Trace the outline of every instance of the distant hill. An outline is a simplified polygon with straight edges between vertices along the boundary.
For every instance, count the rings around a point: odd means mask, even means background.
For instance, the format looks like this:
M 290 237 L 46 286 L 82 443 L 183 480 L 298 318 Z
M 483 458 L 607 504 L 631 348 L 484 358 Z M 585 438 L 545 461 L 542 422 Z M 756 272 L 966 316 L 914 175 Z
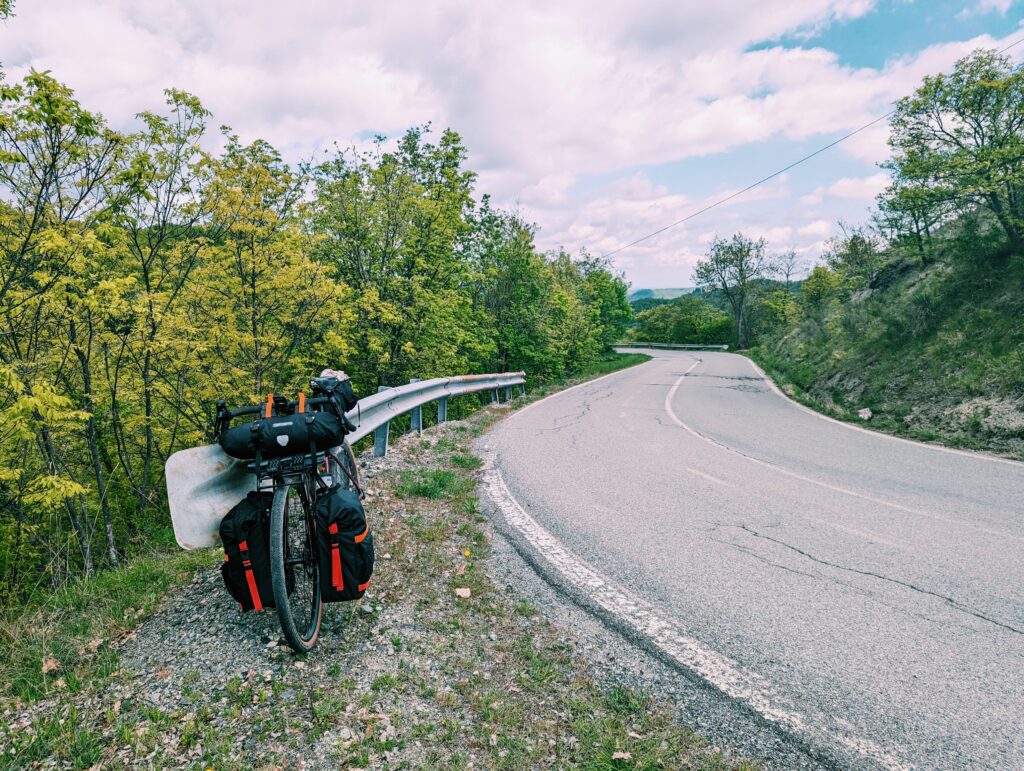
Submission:
M 633 290 L 628 296 L 628 301 L 632 303 L 637 300 L 644 299 L 672 300 L 682 296 L 690 294 L 694 291 L 694 287 L 684 287 L 682 288 L 646 288 Z

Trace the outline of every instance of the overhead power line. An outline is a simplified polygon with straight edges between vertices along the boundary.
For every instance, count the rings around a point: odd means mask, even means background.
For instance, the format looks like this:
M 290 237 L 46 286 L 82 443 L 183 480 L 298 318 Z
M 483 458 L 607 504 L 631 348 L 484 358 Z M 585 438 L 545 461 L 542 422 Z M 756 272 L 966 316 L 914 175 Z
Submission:
M 893 115 L 895 108 L 824 146 L 778 170 L 735 192 L 723 197 L 684 217 L 657 229 L 639 238 L 602 255 L 606 258 L 638 244 L 726 203 L 798 166 Z M 1003 53 L 1024 42 L 1023 36 L 1000 50 L 996 54 Z

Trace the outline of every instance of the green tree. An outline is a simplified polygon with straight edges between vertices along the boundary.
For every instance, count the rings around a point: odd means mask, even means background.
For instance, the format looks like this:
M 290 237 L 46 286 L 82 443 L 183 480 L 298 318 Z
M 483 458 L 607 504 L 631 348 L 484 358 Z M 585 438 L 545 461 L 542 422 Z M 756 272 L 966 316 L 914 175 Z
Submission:
M 827 243 L 823 256 L 829 268 L 843 278 L 846 288 L 857 289 L 868 285 L 874 280 L 884 263 L 883 247 L 879 236 L 866 226 L 851 226 L 841 222 L 840 227 L 843 235 L 830 239 Z
M 201 146 L 209 114 L 195 96 L 171 88 L 165 92 L 169 115 L 144 112 L 138 116 L 144 127 L 132 136 L 127 166 L 114 191 L 122 200 L 115 221 L 121 232 L 122 255 L 117 270 L 134 279 L 133 304 L 136 316 L 131 323 L 121 324 L 102 345 L 103 365 L 111 375 L 110 413 L 119 467 L 141 506 L 152 506 L 161 467 L 178 435 L 160 430 L 161 425 L 171 425 L 157 418 L 160 403 L 172 412 L 179 409 L 188 368 L 194 365 L 194 339 L 180 323 L 192 273 L 200 261 L 202 251 L 218 238 L 228 223 L 222 216 L 212 220 L 214 160 Z M 128 390 L 142 395 L 141 403 L 123 397 Z
M 408 130 L 394 152 L 383 152 L 383 137 L 373 152 L 360 155 L 337 152 L 333 158 L 311 169 L 315 188 L 306 226 L 315 239 L 317 257 L 334 268 L 337 277 L 356 291 L 358 345 L 353 366 L 358 381 L 374 389 L 379 384 L 393 385 L 414 376 L 423 377 L 473 365 L 478 354 L 472 305 L 463 288 L 471 281 L 468 259 L 458 246 L 467 229 L 474 175 L 464 167 L 466 151 L 457 132 L 445 131 L 436 145 L 425 141 L 426 127 Z
M 0 337 L 0 365 L 5 370 L 3 404 L 14 422 L 11 427 L 20 440 L 0 444 L 0 475 L 8 486 L 4 492 L 19 538 L 23 528 L 44 521 L 57 506 L 64 509 L 79 545 L 82 567 L 87 576 L 95 570 L 91 539 L 93 527 L 88 497 L 90 476 L 102 491 L 105 483 L 96 461 L 94 388 L 91 380 L 92 348 L 81 340 L 82 326 L 95 320 L 97 292 L 102 293 L 109 214 L 119 202 L 105 195 L 104 184 L 119 174 L 125 141 L 75 100 L 72 92 L 47 73 L 31 72 L 20 85 L 0 84 L 0 182 L 5 194 L 0 209 L 0 312 L 8 333 Z M 81 428 L 86 425 L 94 463 L 87 465 L 76 463 L 75 455 L 83 450 Z M 113 543 L 108 544 L 114 562 Z
M 802 307 L 808 316 L 820 322 L 830 302 L 839 290 L 841 279 L 837 274 L 828 268 L 820 265 L 815 267 L 809 276 L 801 284 L 800 302 Z
M 773 262 L 766 252 L 766 243 L 764 239 L 753 240 L 738 232 L 730 239 L 714 238 L 704 259 L 698 262 L 694 271 L 694 279 L 699 286 L 719 291 L 726 299 L 733 315 L 737 345 L 744 348 L 747 340 L 745 315 L 752 288 L 756 282 L 769 276 L 774 270 Z
M 632 335 L 639 341 L 681 344 L 731 344 L 735 342 L 733 322 L 730 317 L 702 297 L 684 296 L 671 302 L 659 305 L 638 314 L 637 325 Z
M 324 364 L 349 368 L 362 392 L 417 377 L 524 368 L 534 382 L 574 373 L 619 337 L 629 314 L 625 284 L 606 263 L 586 255 L 538 254 L 531 225 L 472 197 L 474 180 L 461 139 L 451 130 L 429 143 L 426 127 L 409 130 L 392 150 L 355 155 L 340 153 L 320 166 L 292 169 L 265 140 L 244 144 L 228 128 L 218 155 L 203 150 L 209 114 L 193 95 L 169 89 L 163 113 L 140 113 L 137 130 L 126 136 L 112 131 L 49 74 L 32 72 L 20 85 L 0 84 L 0 312 L 5 330 L 0 344 L 0 577 L 14 597 L 122 562 L 170 538 L 161 473 L 170 453 L 209 440 L 214 401 L 260 401 L 267 391 L 294 393 Z
M 613 343 L 621 340 L 627 324 L 632 318 L 632 309 L 628 301 L 628 286 L 622 276 L 613 274 L 610 260 L 592 257 L 584 251 L 576 263 L 582 275 L 584 283 L 585 303 L 597 311 L 598 337 L 603 347 L 607 348 Z
M 953 203 L 960 208 L 979 207 L 990 211 L 1004 232 L 1013 252 L 1024 254 L 1024 76 L 1024 65 L 992 51 L 979 50 L 957 62 L 952 73 L 927 76 L 913 95 L 900 100 L 890 122 L 893 156 L 884 166 L 893 172 L 895 186 L 885 196 L 890 206 L 901 212 L 918 209 L 921 218 L 937 203 Z

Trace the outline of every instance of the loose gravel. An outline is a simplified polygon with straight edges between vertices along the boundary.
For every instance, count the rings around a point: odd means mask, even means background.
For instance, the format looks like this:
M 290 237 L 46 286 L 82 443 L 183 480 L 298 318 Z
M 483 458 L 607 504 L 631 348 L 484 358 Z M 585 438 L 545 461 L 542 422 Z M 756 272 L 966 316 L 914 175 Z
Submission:
M 0 720 L 0 761 L 17 767 L 416 768 L 752 768 L 731 746 L 709 744 L 678 719 L 697 723 L 707 702 L 699 692 L 564 602 L 525 566 L 478 510 L 474 489 L 477 463 L 469 451 L 474 437 L 508 408 L 491 406 L 470 418 L 397 439 L 387 457 L 359 456 L 368 517 L 375 532 L 377 560 L 373 583 L 363 601 L 327 606 L 319 644 L 309 655 L 295 656 L 283 641 L 274 611 L 242 614 L 221 585 L 218 550 L 210 551 L 210 568 L 167 596 L 158 611 L 122 639 L 103 642 L 117 653 L 114 671 L 97 673 L 95 685 L 73 694 L 7 709 Z M 405 493 L 425 480 L 438 484 L 436 497 Z

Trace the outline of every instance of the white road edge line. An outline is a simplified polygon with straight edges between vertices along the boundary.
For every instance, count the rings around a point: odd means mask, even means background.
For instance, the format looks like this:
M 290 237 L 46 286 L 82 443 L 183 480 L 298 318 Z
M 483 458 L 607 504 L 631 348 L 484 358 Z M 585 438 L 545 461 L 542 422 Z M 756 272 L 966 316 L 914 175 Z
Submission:
M 1024 466 L 1022 462 L 985 453 L 968 451 L 913 440 L 869 429 L 830 417 L 814 410 L 802 404 L 786 394 L 778 386 L 757 363 L 748 357 L 741 354 L 729 354 L 741 357 L 749 363 L 756 373 L 760 375 L 769 386 L 774 393 L 798 409 L 819 419 L 833 423 L 849 430 L 857 431 L 871 436 L 912 445 L 919 448 L 924 448 L 938 452 L 957 455 L 983 461 L 995 462 L 1012 465 L 1020 468 Z
M 699 359 L 677 379 L 666 395 L 664 402 L 664 408 L 667 415 L 675 424 L 702 441 L 775 472 L 825 489 L 914 515 L 957 526 L 976 530 L 1001 539 L 1024 541 L 1023 537 L 968 522 L 946 517 L 862 493 L 815 479 L 763 460 L 740 452 L 701 433 L 682 421 L 673 410 L 672 402 L 685 378 L 700 361 Z
M 771 684 L 763 676 L 741 669 L 737 663 L 676 630 L 676 624 L 660 615 L 654 606 L 614 584 L 568 551 L 557 539 L 524 510 L 512 495 L 495 464 L 494 452 L 485 453 L 483 480 L 489 498 L 499 510 L 507 525 L 518 533 L 561 579 L 589 602 L 618 619 L 621 623 L 683 667 L 699 676 L 730 698 L 743 702 L 767 720 L 806 738 L 846 748 L 888 769 L 901 769 L 906 767 L 882 747 L 869 740 L 808 724 L 804 716 L 788 707 L 780 706 L 781 699 L 774 693 Z

